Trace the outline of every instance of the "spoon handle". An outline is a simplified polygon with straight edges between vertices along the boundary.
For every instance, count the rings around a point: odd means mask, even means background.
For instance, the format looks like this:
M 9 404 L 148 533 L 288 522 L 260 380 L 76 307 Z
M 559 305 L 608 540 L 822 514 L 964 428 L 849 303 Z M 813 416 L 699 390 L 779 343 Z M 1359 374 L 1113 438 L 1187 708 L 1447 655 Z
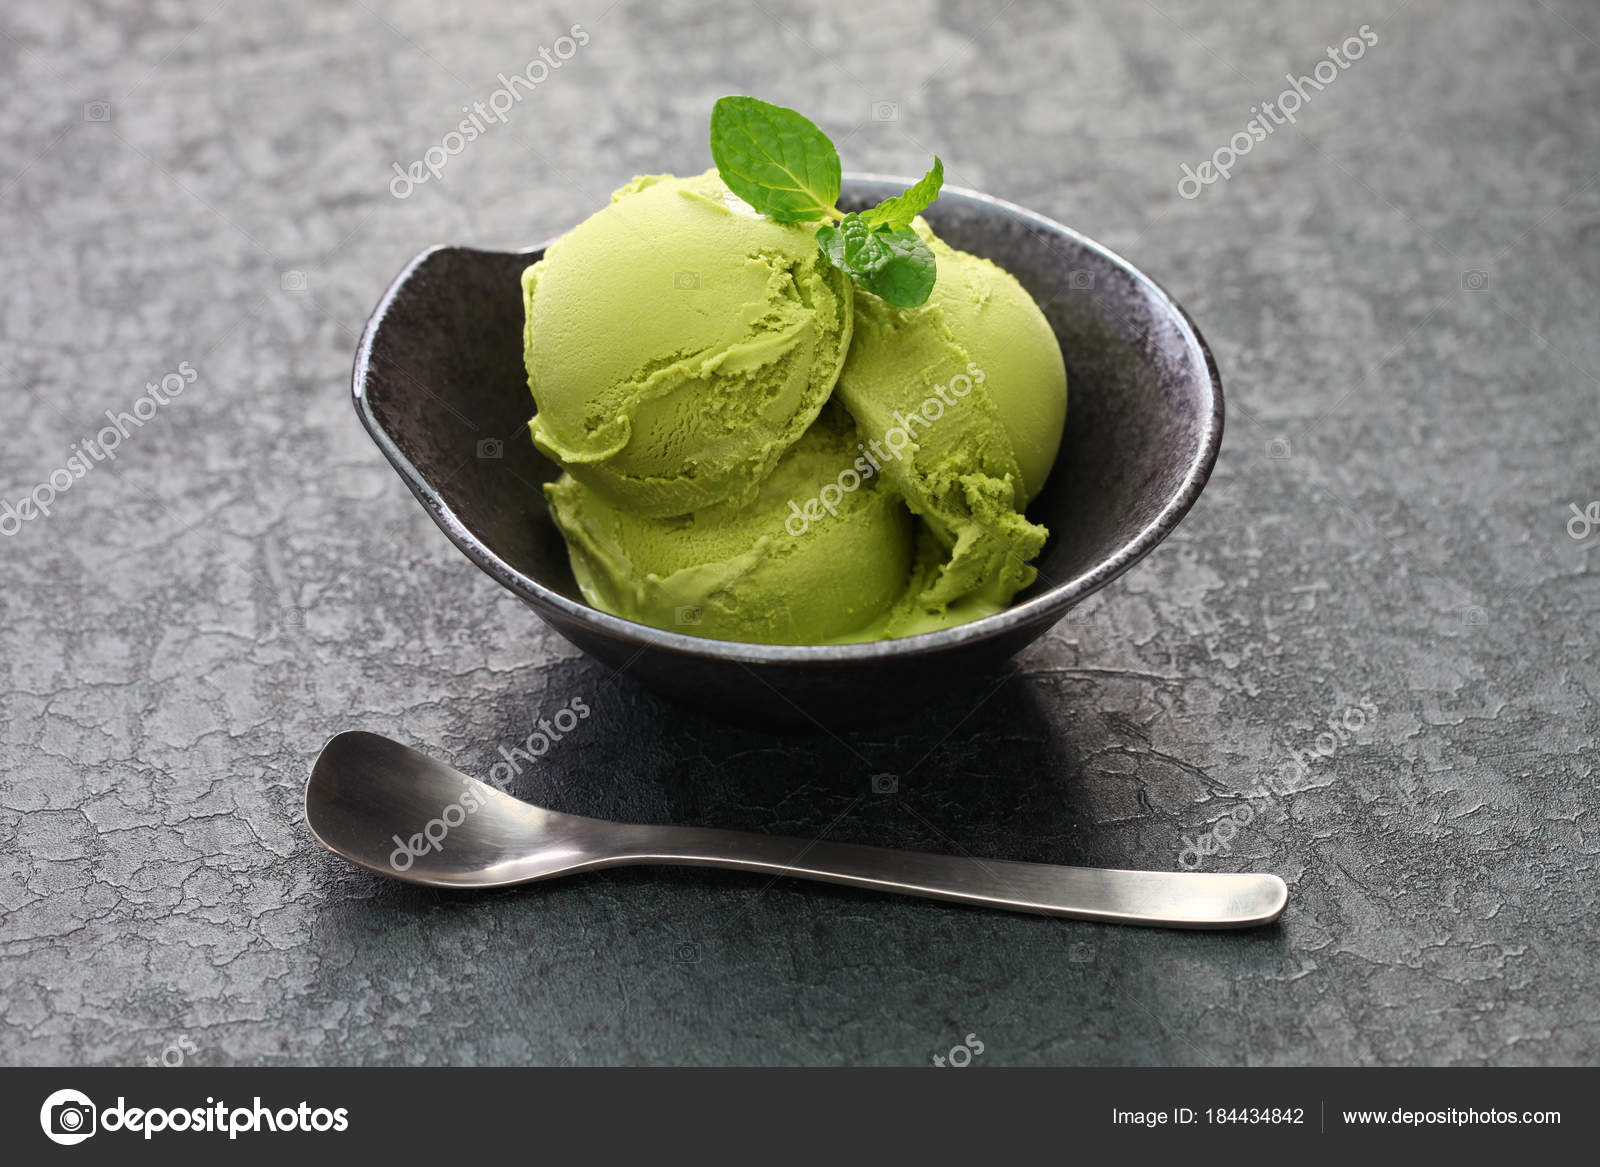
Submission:
M 1280 878 L 1272 874 L 1168 872 L 1086 868 L 900 851 L 871 846 L 678 826 L 621 826 L 613 864 L 663 864 L 729 868 L 836 883 L 983 906 L 1104 922 L 1200 929 L 1227 929 L 1263 925 L 1276 919 L 1286 906 L 1287 888 Z

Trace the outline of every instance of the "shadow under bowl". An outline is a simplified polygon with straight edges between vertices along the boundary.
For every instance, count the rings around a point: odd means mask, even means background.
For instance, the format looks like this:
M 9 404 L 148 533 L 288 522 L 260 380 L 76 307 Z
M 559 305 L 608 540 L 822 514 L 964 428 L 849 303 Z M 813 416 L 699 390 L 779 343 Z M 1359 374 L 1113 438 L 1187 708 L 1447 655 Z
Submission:
M 390 286 L 370 318 L 356 356 L 353 379 L 356 410 L 369 433 L 441 529 L 470 560 L 523 600 L 574 645 L 652 689 L 715 714 L 786 727 L 841 727 L 904 713 L 991 671 L 1152 550 L 1191 508 L 1210 474 L 1221 439 L 1224 400 L 1214 360 L 1193 321 L 1154 281 L 1114 253 L 1052 220 L 976 192 L 947 187 L 925 217 L 953 247 L 991 259 L 1013 274 L 1039 303 L 1059 340 L 1068 370 L 1069 410 L 1058 461 L 1027 515 L 1052 533 L 1037 563 L 1039 578 L 1006 611 L 959 627 L 905 639 L 836 646 L 777 646 L 716 641 L 633 623 L 587 606 L 574 580 L 563 539 L 550 519 L 540 487 L 560 472 L 532 446 L 526 423 L 533 410 L 522 360 L 523 318 L 519 275 L 544 249 L 510 253 L 438 246 L 416 257 Z M 848 175 L 840 206 L 859 209 L 906 188 L 907 179 Z

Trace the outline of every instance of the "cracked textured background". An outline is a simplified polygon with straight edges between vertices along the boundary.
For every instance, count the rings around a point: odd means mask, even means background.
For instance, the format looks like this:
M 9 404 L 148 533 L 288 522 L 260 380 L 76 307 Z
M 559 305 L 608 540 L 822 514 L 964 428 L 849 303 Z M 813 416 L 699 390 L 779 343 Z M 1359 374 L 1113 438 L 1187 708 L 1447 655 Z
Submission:
M 4 691 L 0 785 L 0 1061 L 138 1065 L 189 1038 L 191 1063 L 919 1063 L 976 1033 L 987 1063 L 1565 1063 L 1597 1060 L 1597 529 L 1579 540 L 1566 527 L 1600 492 L 1600 11 L 1578 0 L 1389 3 L 884 4 L 831 6 L 590 0 L 552 5 L 20 1 L 0 15 L 4 499 L 16 501 L 181 361 L 199 378 L 0 547 Z M 779 738 L 679 710 L 581 657 L 447 545 L 361 430 L 348 402 L 349 361 L 368 310 L 407 258 L 434 241 L 524 247 L 573 225 L 636 172 L 703 169 L 711 99 L 747 90 L 805 110 L 835 134 L 849 167 L 914 173 L 937 147 L 953 180 L 1039 209 L 1125 252 L 1187 304 L 1215 349 L 1229 396 L 1229 428 L 1214 479 L 1195 511 L 1163 548 L 970 697 L 870 731 Z M 388 733 L 479 773 L 574 695 L 595 710 L 516 790 L 559 809 L 1054 861 L 1170 868 L 1333 717 L 1365 700 L 1378 712 L 1204 865 L 1281 873 L 1292 897 L 1280 927 L 1219 935 L 1120 930 L 690 870 L 616 871 L 514 893 L 441 895 L 376 879 L 323 853 L 302 826 L 301 784 L 322 741 L 347 727 Z M 408 200 L 390 196 L 391 163 L 417 160 L 478 100 L 577 22 L 592 42 Z M 1366 22 L 1379 43 L 1218 183 L 1186 202 L 1175 185 L 1285 85 Z M 899 775 L 897 794 L 872 794 L 876 772 Z

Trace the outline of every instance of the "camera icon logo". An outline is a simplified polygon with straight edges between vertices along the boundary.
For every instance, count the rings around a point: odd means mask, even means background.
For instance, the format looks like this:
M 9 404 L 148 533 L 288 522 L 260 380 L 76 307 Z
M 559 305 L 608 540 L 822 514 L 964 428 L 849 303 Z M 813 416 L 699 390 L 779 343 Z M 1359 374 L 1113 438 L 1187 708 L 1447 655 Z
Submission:
M 494 438 L 480 440 L 477 444 L 477 458 L 482 459 L 499 459 L 503 457 L 503 440 Z
M 872 104 L 872 118 L 877 121 L 892 121 L 898 119 L 898 103 L 883 101 L 879 101 Z
M 697 625 L 701 623 L 703 618 L 703 610 L 700 606 L 686 605 L 675 607 L 674 618 L 676 623 L 684 625 Z
M 1292 447 L 1290 441 L 1285 438 L 1279 437 L 1270 439 L 1266 443 L 1265 450 L 1267 457 L 1272 460 L 1281 461 L 1289 459 L 1292 454 Z
M 288 270 L 281 273 L 280 286 L 282 291 L 290 293 L 298 293 L 305 292 L 308 286 L 306 273 L 301 270 Z
M 872 776 L 870 781 L 871 789 L 874 794 L 895 794 L 898 789 L 898 779 L 896 775 L 891 773 L 880 773 Z
M 75 1145 L 94 1135 L 97 1129 L 97 1107 L 87 1096 L 77 1090 L 63 1089 L 51 1093 L 41 1106 L 40 1117 L 41 1127 L 48 1138 L 59 1145 Z
M 1489 275 L 1487 271 L 1474 269 L 1464 272 L 1462 278 L 1462 285 L 1465 290 L 1474 291 L 1481 291 L 1487 289 L 1489 282 Z
M 1094 288 L 1094 272 L 1081 269 L 1070 271 L 1068 281 L 1069 287 L 1074 290 L 1088 290 Z
M 679 290 L 696 290 L 701 287 L 700 272 L 683 270 L 674 273 L 674 289 Z
M 93 101 L 85 104 L 83 116 L 85 122 L 96 123 L 105 123 L 112 121 L 112 109 L 110 103 L 103 101 Z

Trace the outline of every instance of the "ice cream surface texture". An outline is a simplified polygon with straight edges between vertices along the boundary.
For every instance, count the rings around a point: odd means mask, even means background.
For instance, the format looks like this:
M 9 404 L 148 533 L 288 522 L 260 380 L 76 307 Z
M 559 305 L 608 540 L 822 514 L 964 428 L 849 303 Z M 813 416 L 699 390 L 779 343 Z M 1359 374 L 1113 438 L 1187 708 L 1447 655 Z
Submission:
M 850 341 L 852 290 L 847 276 L 821 259 L 815 240 L 815 224 L 783 224 L 757 214 L 729 191 L 714 170 L 694 177 L 643 176 L 614 193 L 610 204 L 558 241 L 524 274 L 525 362 L 538 411 L 530 426 L 536 446 L 585 485 L 642 515 L 670 516 L 729 501 L 748 501 L 779 459 L 815 419 L 832 390 Z
M 1030 562 L 1043 547 L 1048 532 L 1024 518 L 1021 510 L 1042 486 L 1057 454 L 1068 402 L 1065 367 L 1056 339 L 1040 309 L 1015 279 L 992 262 L 949 247 L 920 222 L 916 225 L 936 255 L 939 276 L 927 303 L 900 310 L 873 296 L 857 295 L 855 336 L 835 394 L 854 417 L 860 431 L 885 450 L 883 473 L 925 523 L 943 555 L 924 549 L 904 617 L 890 630 L 923 630 L 999 611 L 1036 577 Z
M 589 602 L 606 611 L 642 623 L 713 638 L 783 644 L 825 643 L 864 638 L 903 593 L 913 553 L 913 522 L 898 495 L 874 478 L 841 498 L 836 514 L 798 538 L 786 528 L 790 499 L 808 497 L 851 465 L 857 455 L 855 426 L 839 406 L 832 404 L 784 455 L 748 503 L 724 503 L 675 517 L 648 518 L 591 490 L 569 474 L 545 488 L 553 517 L 566 539 L 576 579 Z
M 557 242 L 523 276 L 526 363 L 537 412 L 530 426 L 536 445 L 566 471 L 544 489 L 583 596 L 596 608 L 641 623 L 698 636 L 772 644 L 826 644 L 918 634 L 999 612 L 1029 583 L 1048 532 L 1023 516 L 1055 462 L 1065 418 L 1068 386 L 1060 348 L 1042 312 L 1019 282 L 993 263 L 947 246 L 919 219 L 914 227 L 937 257 L 937 279 L 926 303 L 901 309 L 852 284 L 818 255 L 814 223 L 780 223 L 753 213 L 711 171 L 693 178 L 642 176 L 615 193 L 611 204 Z

